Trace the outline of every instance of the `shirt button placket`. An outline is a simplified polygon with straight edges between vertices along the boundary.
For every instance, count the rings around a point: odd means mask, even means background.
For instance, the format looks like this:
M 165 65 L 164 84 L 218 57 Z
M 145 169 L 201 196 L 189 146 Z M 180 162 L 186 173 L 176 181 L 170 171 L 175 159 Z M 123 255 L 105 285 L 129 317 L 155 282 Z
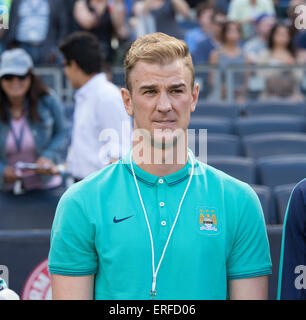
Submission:
M 167 230 L 167 205 L 165 197 L 166 191 L 165 193 L 166 185 L 166 184 L 163 178 L 159 178 L 157 185 L 158 189 L 158 198 L 159 214 L 160 212 L 159 219 L 160 228 L 159 237 L 160 242 L 164 242 L 165 238 L 167 238 L 168 235 Z

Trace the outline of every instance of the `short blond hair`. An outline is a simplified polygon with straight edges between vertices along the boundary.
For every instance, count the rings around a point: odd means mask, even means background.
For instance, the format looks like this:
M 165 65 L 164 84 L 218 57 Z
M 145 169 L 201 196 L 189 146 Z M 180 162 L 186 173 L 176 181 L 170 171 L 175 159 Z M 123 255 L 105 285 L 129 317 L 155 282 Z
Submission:
M 194 81 L 194 69 L 191 56 L 187 44 L 183 41 L 160 32 L 157 32 L 152 34 L 148 34 L 139 38 L 133 42 L 127 53 L 124 61 L 125 73 L 125 80 L 126 86 L 129 91 L 132 91 L 130 80 L 130 74 L 138 61 L 163 65 L 171 62 L 177 59 L 183 59 L 186 66 L 190 69 L 192 77 L 191 86 L 193 89 Z

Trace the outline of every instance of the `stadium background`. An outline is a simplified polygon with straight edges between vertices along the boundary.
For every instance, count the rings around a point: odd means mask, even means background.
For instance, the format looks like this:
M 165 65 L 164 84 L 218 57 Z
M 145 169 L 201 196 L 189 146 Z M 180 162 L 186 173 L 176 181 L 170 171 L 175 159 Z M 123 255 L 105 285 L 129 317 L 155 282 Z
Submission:
M 306 176 L 306 108 L 305 65 L 298 64 L 288 66 L 248 65 L 230 66 L 223 70 L 209 64 L 195 65 L 196 81 L 200 83 L 201 89 L 200 98 L 196 111 L 192 116 L 190 128 L 197 129 L 208 129 L 208 163 L 251 185 L 259 196 L 265 216 L 273 266 L 273 273 L 269 280 L 269 299 L 276 299 L 280 250 L 283 224 L 287 203 L 294 185 Z M 30 198 L 26 195 L 11 195 L 11 201 L 0 205 L 0 264 L 9 267 L 9 286 L 20 295 L 24 292 L 26 283 L 34 269 L 48 257 L 50 231 L 58 199 L 65 190 L 64 186 L 55 193 L 52 202 L 34 196 Z M 63 68 L 59 65 L 37 65 L 34 70 L 60 98 L 63 103 L 70 130 L 73 124 L 73 91 L 63 73 Z M 277 71 L 285 76 L 301 70 L 303 74 L 294 85 L 299 94 L 299 100 L 277 88 L 272 97 L 266 98 L 262 94 L 265 87 L 260 80 L 262 74 L 268 70 Z M 122 53 L 126 47 L 126 42 L 120 47 L 115 40 L 113 44 L 118 58 L 108 70 L 113 82 L 119 86 L 124 86 L 124 77 L 122 65 Z M 190 3 L 190 18 L 175 17 L 185 32 L 197 26 L 195 15 L 196 1 Z M 244 100 L 237 100 L 235 96 L 235 77 L 237 73 L 248 75 Z M 291 1 L 278 1 L 275 7 L 278 20 L 288 20 L 287 11 Z M 36 278 L 36 287 L 42 290 L 44 285 L 43 278 Z M 32 295 L 33 300 L 44 296 Z M 223 92 L 223 84 L 226 88 L 226 96 Z M 210 79 L 213 73 L 213 84 Z M 230 1 L 224 1 L 229 5 Z

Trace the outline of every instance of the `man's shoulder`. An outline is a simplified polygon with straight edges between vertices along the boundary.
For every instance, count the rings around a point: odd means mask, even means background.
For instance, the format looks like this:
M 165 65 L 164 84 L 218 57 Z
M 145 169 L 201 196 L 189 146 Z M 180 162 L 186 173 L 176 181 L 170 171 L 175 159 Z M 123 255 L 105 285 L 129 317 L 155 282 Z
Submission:
M 305 206 L 306 206 L 306 178 L 305 178 L 297 184 L 292 192 L 292 195 L 295 197 L 300 197 Z
M 97 94 L 101 93 L 101 96 L 105 96 L 105 92 L 106 94 L 110 89 L 112 94 L 113 93 L 120 94 L 120 90 L 117 85 L 107 79 L 106 75 L 105 75 L 102 74 L 98 76 L 96 81 L 98 86 L 102 88 L 97 93 Z
M 123 104 L 120 90 L 118 86 L 111 82 L 106 79 L 98 79 L 98 80 L 95 87 L 96 89 L 92 91 L 92 98 L 94 98 L 97 102 L 97 107 L 99 104 L 99 106 L 103 104 L 103 103 L 112 104 L 112 106 L 116 106 L 118 103 L 123 106 Z
M 118 179 L 124 175 L 122 170 L 123 164 L 121 159 L 115 163 L 108 165 L 102 169 L 95 172 L 89 175 L 85 178 L 78 182 L 73 184 L 66 192 L 71 195 L 76 196 L 88 195 L 90 193 L 93 195 L 108 187 L 111 184 L 117 183 Z
M 198 161 L 200 169 L 200 170 L 204 170 L 207 181 L 209 181 L 211 185 L 217 185 L 222 186 L 223 189 L 224 187 L 225 192 L 229 192 L 232 194 L 238 195 L 240 192 L 245 193 L 253 193 L 255 192 L 252 187 L 248 184 L 212 166 L 208 164 Z
M 78 90 L 77 95 L 78 97 L 78 94 L 95 99 L 104 100 L 109 98 L 113 98 L 117 96 L 121 96 L 119 88 L 113 83 L 109 81 L 104 73 L 102 73 L 95 75 L 90 81 L 90 82 Z
M 213 198 L 218 199 L 219 203 L 223 203 L 227 209 L 233 223 L 243 219 L 248 219 L 250 215 L 254 216 L 261 220 L 262 222 L 262 210 L 259 198 L 256 192 L 252 186 L 214 167 L 204 163 L 199 162 L 200 167 L 204 173 L 203 174 L 202 183 L 207 194 L 211 194 Z
M 200 26 L 198 26 L 191 29 L 186 32 L 184 37 L 185 41 L 187 41 L 194 40 L 199 41 L 199 38 L 204 39 L 205 39 L 207 35 L 206 35 Z
M 305 178 L 299 182 L 296 187 L 296 188 L 300 190 L 301 192 L 306 193 L 306 178 Z

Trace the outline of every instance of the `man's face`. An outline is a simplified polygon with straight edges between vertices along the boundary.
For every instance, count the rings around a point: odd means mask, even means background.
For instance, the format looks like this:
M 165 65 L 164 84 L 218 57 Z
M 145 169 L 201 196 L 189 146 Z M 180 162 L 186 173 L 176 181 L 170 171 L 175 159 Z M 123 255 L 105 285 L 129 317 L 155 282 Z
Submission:
M 78 78 L 78 71 L 79 69 L 76 64 L 75 61 L 71 61 L 68 63 L 65 59 L 64 64 L 64 70 L 65 74 L 69 81 L 73 89 L 79 89 L 80 86 L 77 80 Z
M 197 84 L 192 88 L 191 84 L 192 80 L 192 75 L 190 70 L 184 63 L 183 59 L 178 59 L 170 63 L 164 65 L 147 63 L 142 61 L 137 62 L 130 74 L 131 92 L 126 89 L 122 89 L 122 97 L 128 113 L 130 116 L 134 116 L 134 129 L 145 129 L 150 133 L 152 141 L 158 144 L 162 144 L 160 133 L 169 130 L 170 133 L 178 129 L 187 130 L 190 119 L 190 113 L 195 110 L 199 92 L 199 88 Z

